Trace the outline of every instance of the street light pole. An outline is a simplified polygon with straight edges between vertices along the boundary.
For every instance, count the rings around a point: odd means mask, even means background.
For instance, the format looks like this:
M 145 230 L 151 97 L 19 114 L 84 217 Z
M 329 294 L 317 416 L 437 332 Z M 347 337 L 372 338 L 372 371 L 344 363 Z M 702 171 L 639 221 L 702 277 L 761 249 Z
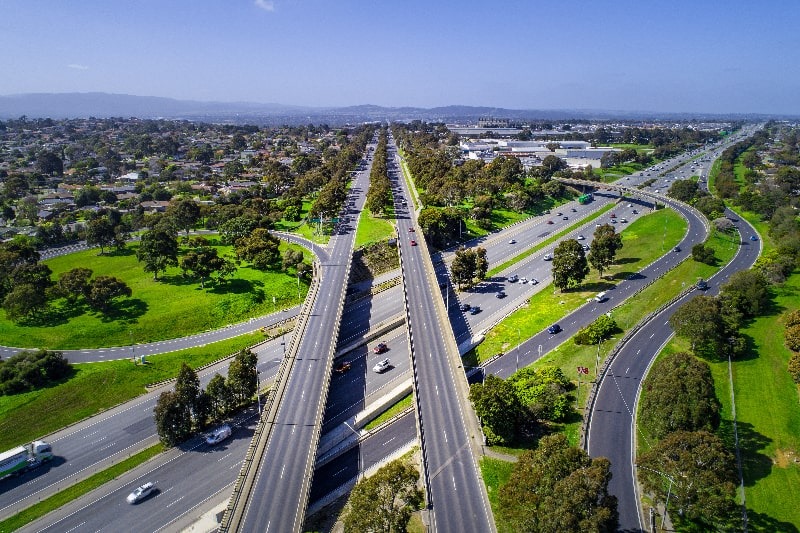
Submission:
M 262 410 L 260 398 L 260 385 L 259 374 L 260 372 L 257 368 L 255 373 L 256 383 L 256 392 L 258 404 L 258 410 L 260 416 L 262 412 Z

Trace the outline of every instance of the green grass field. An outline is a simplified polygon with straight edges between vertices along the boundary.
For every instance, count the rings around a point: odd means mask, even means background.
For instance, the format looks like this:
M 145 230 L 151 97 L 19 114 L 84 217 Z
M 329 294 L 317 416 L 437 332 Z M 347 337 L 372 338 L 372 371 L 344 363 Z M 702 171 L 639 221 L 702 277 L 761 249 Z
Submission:
M 3 345 L 30 348 L 71 349 L 119 346 L 175 338 L 216 328 L 295 305 L 304 299 L 307 292 L 307 282 L 301 282 L 299 296 L 297 279 L 293 272 L 262 272 L 243 264 L 226 284 L 217 287 L 207 284 L 203 290 L 197 280 L 183 278 L 179 268 L 173 267 L 154 281 L 152 274 L 145 273 L 135 256 L 138 243 L 133 243 L 121 253 L 98 257 L 96 249 L 58 257 L 44 262 L 52 269 L 55 279 L 60 273 L 79 266 L 91 269 L 95 275 L 110 275 L 124 280 L 133 291 L 130 299 L 121 299 L 117 311 L 109 316 L 72 308 L 62 299 L 54 302 L 45 322 L 29 325 L 12 323 L 0 312 L 0 337 Z M 230 247 L 218 246 L 220 256 L 229 253 Z M 291 245 L 309 257 L 311 253 L 298 246 Z M 290 245 L 281 242 L 282 253 Z
M 360 217 L 355 240 L 355 248 L 359 248 L 363 246 L 393 237 L 395 233 L 394 226 L 392 222 L 393 216 L 393 212 L 384 217 L 373 216 L 366 207 Z
M 229 355 L 264 339 L 263 333 L 255 333 L 197 348 L 149 357 L 147 365 L 135 365 L 129 360 L 75 365 L 75 374 L 65 382 L 39 390 L 10 396 L 0 396 L 0 449 L 7 449 L 25 442 L 36 439 L 144 393 L 146 385 L 175 377 L 183 361 L 195 368 Z

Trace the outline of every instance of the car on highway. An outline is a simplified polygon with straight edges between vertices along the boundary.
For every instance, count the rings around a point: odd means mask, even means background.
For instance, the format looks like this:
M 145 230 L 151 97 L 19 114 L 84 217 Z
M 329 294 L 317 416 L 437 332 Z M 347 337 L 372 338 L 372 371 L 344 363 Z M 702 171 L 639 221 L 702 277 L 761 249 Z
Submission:
M 340 373 L 342 374 L 350 370 L 352 365 L 349 361 L 343 361 L 339 363 L 338 363 L 334 369 L 335 373 Z
M 559 324 L 554 324 L 547 328 L 548 333 L 552 334 L 556 334 L 562 331 L 562 330 Z
M 751 235 L 749 239 L 751 240 L 749 241 L 758 241 L 758 237 L 755 235 Z
M 567 216 L 563 216 L 562 218 L 563 220 L 567 220 L 570 218 Z
M 391 364 L 390 365 L 390 360 L 387 358 L 376 363 L 373 368 L 373 371 L 377 373 L 382 373 L 390 368 Z
M 415 228 L 411 227 L 409 227 L 408 230 L 408 232 L 415 232 Z
M 459 310 L 463 312 L 468 311 L 469 311 L 471 307 L 470 304 L 464 303 L 459 306 Z
M 512 244 L 510 245 L 516 244 L 517 241 L 514 239 L 510 239 L 508 242 L 508 244 Z
M 575 208 L 571 208 L 571 212 L 575 213 L 576 211 L 577 213 L 577 209 Z
M 578 235 L 577 238 L 577 240 L 585 240 L 585 236 L 581 235 Z
M 496 298 L 501 299 L 506 297 L 506 293 L 503 291 L 499 291 L 501 292 L 496 293 Z
M 553 220 L 549 220 L 548 219 L 547 224 L 551 225 L 554 224 Z
M 583 250 L 585 251 L 589 251 L 590 249 L 590 248 L 587 244 L 583 244 L 582 247 Z
M 388 349 L 388 345 L 384 342 L 379 342 L 373 349 L 373 353 L 378 354 L 385 353 Z
M 416 241 L 412 239 L 410 242 L 410 245 L 413 246 L 417 246 L 417 242 Z
M 215 445 L 223 441 L 232 435 L 232 430 L 230 426 L 225 424 L 220 426 L 207 435 L 205 440 L 208 445 Z
M 534 285 L 536 285 L 540 282 L 535 278 L 531 278 L 529 282 L 529 284 Z
M 481 308 L 478 306 L 472 306 L 469 312 L 470 312 L 471 315 L 475 315 L 481 312 Z
M 145 498 L 153 492 L 154 488 L 154 484 L 152 482 L 148 482 L 133 490 L 127 497 L 126 499 L 129 504 L 134 504 L 140 501 Z
M 674 252 L 680 252 L 681 250 L 681 248 L 679 246 L 675 246 L 673 249 Z
M 626 223 L 629 221 L 624 217 L 620 219 L 620 222 L 622 223 Z
M 515 282 L 517 282 L 519 279 L 518 275 L 515 274 L 508 277 L 508 281 L 512 283 Z
M 548 253 L 544 255 L 543 259 L 546 261 L 551 261 L 553 257 L 552 258 L 552 254 Z

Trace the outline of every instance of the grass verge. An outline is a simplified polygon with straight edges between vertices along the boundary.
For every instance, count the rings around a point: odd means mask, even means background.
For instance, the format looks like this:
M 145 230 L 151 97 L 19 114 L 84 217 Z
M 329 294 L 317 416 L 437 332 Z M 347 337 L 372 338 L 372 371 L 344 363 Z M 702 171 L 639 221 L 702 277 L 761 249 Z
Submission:
M 503 522 L 499 514 L 499 488 L 508 481 L 514 467 L 514 463 L 485 456 L 480 459 L 480 467 L 482 477 L 487 489 L 488 497 L 495 520 L 496 525 L 499 533 L 511 533 L 513 529 Z
M 177 376 L 182 362 L 196 368 L 224 357 L 263 340 L 263 333 L 254 333 L 200 347 L 149 357 L 146 365 L 135 365 L 129 360 L 123 360 L 75 365 L 75 374 L 67 381 L 40 390 L 9 396 L 0 396 L 0 449 L 7 449 L 41 437 L 114 406 L 143 394 L 146 385 Z
M 367 424 L 364 429 L 368 431 L 393 418 L 412 406 L 412 394 L 410 393 L 400 400 Z
M 491 269 L 487 272 L 487 276 L 490 277 L 519 262 L 542 249 L 551 245 L 559 239 L 579 227 L 598 218 L 607 212 L 615 208 L 617 204 L 610 203 L 591 215 L 586 217 L 562 230 L 534 247 Z
M 369 209 L 365 208 L 360 218 L 355 240 L 355 248 L 360 248 L 366 245 L 393 237 L 395 233 L 393 223 L 387 218 L 372 215 Z
M 82 496 L 136 467 L 162 452 L 164 450 L 163 445 L 159 443 L 144 450 L 64 490 L 59 492 L 32 506 L 0 522 L 0 531 L 14 531 Z

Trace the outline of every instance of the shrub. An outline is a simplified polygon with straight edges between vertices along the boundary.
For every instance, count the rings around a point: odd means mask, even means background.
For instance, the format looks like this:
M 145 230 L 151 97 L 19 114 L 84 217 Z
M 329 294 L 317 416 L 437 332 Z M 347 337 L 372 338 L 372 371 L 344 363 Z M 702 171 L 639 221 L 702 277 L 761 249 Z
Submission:
M 45 350 L 40 350 L 35 352 L 29 351 L 19 353 L 4 361 L 0 361 L 0 395 L 9 395 L 41 388 L 68 376 L 71 370 L 71 366 L 61 352 L 53 352 Z

